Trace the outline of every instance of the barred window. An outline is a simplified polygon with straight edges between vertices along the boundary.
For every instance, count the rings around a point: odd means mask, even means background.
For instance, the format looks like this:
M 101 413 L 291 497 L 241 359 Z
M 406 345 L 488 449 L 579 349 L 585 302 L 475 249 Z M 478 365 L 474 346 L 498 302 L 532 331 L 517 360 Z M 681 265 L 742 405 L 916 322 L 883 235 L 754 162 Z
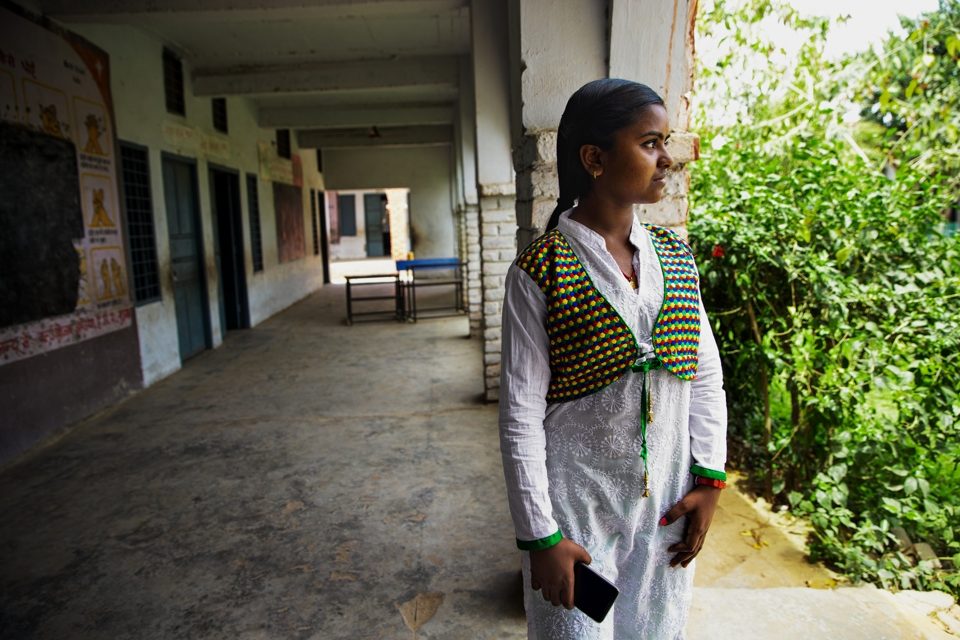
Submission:
M 290 159 L 291 157 L 291 146 L 290 133 L 289 129 L 278 129 L 276 132 L 277 153 L 279 157 Z
M 161 296 L 153 214 L 147 149 L 130 143 L 120 142 L 122 180 L 125 208 L 127 219 L 127 236 L 134 280 L 133 289 L 135 301 L 138 305 L 158 300 Z
M 247 174 L 247 190 L 251 243 L 251 255 L 254 272 L 263 271 L 264 267 L 261 234 L 260 217 L 258 195 L 258 179 L 256 175 L 252 174 Z
M 184 83 L 182 63 L 179 57 L 168 49 L 163 49 L 163 71 L 166 108 L 169 113 L 185 115 Z
M 212 98 L 212 118 L 214 130 L 224 133 L 228 133 L 227 107 L 226 98 Z

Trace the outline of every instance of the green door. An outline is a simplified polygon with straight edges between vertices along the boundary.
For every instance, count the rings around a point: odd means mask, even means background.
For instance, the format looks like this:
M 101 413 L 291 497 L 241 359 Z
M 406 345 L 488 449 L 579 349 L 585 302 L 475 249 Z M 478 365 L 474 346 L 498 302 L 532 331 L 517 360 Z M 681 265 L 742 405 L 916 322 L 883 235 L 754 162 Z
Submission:
M 208 347 L 209 321 L 206 311 L 206 298 L 202 252 L 200 220 L 197 193 L 197 182 L 194 164 L 168 157 L 163 157 L 163 172 L 167 220 L 169 232 L 172 276 L 180 355 L 182 362 Z

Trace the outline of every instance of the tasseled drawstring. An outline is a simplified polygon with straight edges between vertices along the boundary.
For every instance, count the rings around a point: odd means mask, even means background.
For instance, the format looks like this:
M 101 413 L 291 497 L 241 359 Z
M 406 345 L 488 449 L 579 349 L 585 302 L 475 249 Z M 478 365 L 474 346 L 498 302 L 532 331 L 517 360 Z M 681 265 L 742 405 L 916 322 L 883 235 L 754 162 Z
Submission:
M 641 453 L 644 469 L 643 477 L 644 487 L 642 497 L 649 497 L 648 454 L 646 433 L 648 424 L 652 423 L 654 419 L 652 395 L 652 386 L 649 381 L 649 372 L 661 368 L 662 364 L 658 358 L 652 357 L 635 363 L 630 366 L 632 371 L 642 373 L 641 405 L 640 418 Z

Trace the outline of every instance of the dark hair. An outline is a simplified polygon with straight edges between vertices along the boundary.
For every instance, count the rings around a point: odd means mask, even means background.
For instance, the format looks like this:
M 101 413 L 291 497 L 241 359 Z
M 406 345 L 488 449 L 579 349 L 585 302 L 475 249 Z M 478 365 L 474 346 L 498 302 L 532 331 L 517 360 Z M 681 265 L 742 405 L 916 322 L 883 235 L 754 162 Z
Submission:
M 595 80 L 584 85 L 571 96 L 560 120 L 557 139 L 557 166 L 559 185 L 559 196 L 556 207 L 546 227 L 548 231 L 557 225 L 561 213 L 570 208 L 591 189 L 592 180 L 580 160 L 580 148 L 586 144 L 592 144 L 607 150 L 612 146 L 615 132 L 632 124 L 642 109 L 653 104 L 665 105 L 662 98 L 648 86 L 628 80 L 610 78 Z

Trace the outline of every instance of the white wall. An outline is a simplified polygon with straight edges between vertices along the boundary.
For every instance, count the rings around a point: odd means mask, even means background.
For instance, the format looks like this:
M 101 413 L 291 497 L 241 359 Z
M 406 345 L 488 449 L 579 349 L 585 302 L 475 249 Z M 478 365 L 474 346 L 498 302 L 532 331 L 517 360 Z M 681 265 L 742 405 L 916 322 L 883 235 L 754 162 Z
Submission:
M 306 258 L 279 265 L 272 187 L 268 181 L 259 180 L 258 189 L 264 272 L 252 273 L 249 216 L 245 179 L 247 173 L 258 174 L 258 140 L 274 141 L 276 132 L 257 127 L 255 109 L 247 99 L 227 98 L 229 134 L 224 136 L 213 129 L 210 98 L 193 98 L 190 85 L 190 67 L 184 62 L 186 117 L 170 114 L 165 109 L 162 69 L 162 42 L 138 29 L 124 25 L 71 25 L 71 29 L 106 51 L 110 56 L 112 90 L 118 139 L 148 146 L 155 228 L 162 294 L 161 301 L 140 306 L 136 310 L 145 387 L 177 370 L 180 365 L 162 174 L 161 152 L 182 155 L 196 160 L 209 307 L 208 311 L 214 347 L 223 341 L 219 310 L 219 290 L 214 251 L 214 235 L 208 167 L 210 163 L 239 170 L 248 291 L 251 321 L 254 325 L 281 310 L 323 285 L 321 256 L 313 256 L 310 217 L 309 188 L 323 189 L 322 178 L 317 174 L 315 153 L 311 150 L 301 153 L 304 172 L 304 225 L 306 241 Z M 175 141 L 163 132 L 165 123 L 189 128 L 228 139 L 229 151 L 222 155 L 209 155 L 192 144 Z
M 410 188 L 410 221 L 413 251 L 418 258 L 456 256 L 455 221 L 451 205 L 454 187 L 450 145 L 383 148 L 324 149 L 324 180 L 328 189 L 339 190 Z

